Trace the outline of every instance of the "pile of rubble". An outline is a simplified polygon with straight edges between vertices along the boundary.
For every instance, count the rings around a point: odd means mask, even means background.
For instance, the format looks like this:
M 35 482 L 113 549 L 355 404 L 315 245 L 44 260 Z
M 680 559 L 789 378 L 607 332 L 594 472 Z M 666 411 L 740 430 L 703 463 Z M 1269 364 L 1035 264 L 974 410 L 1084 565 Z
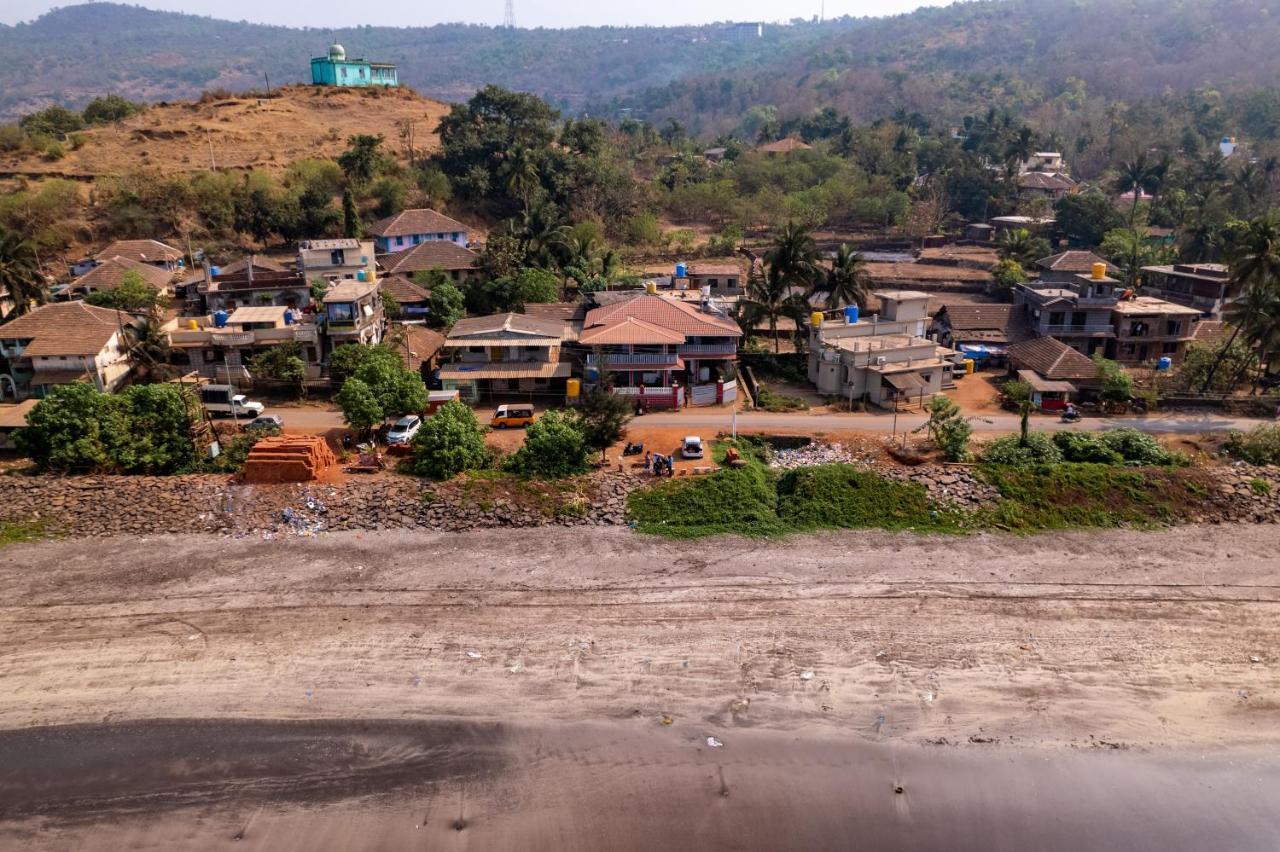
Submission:
M 789 470 L 806 467 L 843 463 L 854 463 L 857 459 L 851 449 L 840 443 L 814 443 L 790 449 L 775 450 L 770 459 L 770 467 L 783 470 Z

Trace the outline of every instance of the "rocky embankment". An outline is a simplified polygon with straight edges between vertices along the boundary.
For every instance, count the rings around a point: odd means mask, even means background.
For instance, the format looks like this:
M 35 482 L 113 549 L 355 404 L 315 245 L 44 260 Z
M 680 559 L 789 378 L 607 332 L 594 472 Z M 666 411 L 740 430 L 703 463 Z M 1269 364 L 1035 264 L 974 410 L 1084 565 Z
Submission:
M 340 484 L 249 485 L 227 476 L 131 477 L 92 476 L 76 477 L 0 477 L 0 523 L 35 523 L 52 535 L 93 536 L 193 533 L 272 537 L 307 536 L 342 530 L 424 529 L 451 531 L 505 527 L 624 525 L 627 493 L 650 482 L 650 478 L 610 471 L 555 486 L 521 483 L 517 480 L 457 480 L 439 485 L 404 477 L 353 478 Z M 1280 468 L 1260 468 L 1238 463 L 1205 469 L 1206 492 L 1199 512 L 1188 520 L 1210 523 L 1280 523 Z M 994 490 L 969 468 L 933 465 L 906 467 L 853 456 L 836 458 L 816 453 L 802 459 L 793 457 L 786 466 L 842 461 L 859 465 L 892 479 L 918 483 L 937 500 L 970 510 L 998 499 Z

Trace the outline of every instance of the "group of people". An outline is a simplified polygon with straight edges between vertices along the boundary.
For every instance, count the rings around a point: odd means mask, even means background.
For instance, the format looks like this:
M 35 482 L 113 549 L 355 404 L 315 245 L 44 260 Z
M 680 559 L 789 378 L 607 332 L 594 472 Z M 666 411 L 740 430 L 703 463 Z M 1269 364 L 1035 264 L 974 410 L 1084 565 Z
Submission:
M 644 468 L 647 473 L 651 473 L 656 476 L 666 476 L 670 477 L 674 476 L 674 467 L 675 461 L 674 456 L 660 454 L 656 454 L 646 451 L 644 455 Z

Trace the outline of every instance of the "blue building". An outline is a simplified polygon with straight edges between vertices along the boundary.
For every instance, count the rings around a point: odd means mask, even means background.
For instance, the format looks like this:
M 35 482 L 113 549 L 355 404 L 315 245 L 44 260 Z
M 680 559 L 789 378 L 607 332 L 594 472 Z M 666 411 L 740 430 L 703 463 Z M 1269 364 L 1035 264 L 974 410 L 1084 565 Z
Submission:
M 311 58 L 312 82 L 316 85 L 355 87 L 386 86 L 393 87 L 398 85 L 397 69 L 394 64 L 371 62 L 361 58 L 348 59 L 344 47 L 339 44 L 332 44 L 326 57 Z

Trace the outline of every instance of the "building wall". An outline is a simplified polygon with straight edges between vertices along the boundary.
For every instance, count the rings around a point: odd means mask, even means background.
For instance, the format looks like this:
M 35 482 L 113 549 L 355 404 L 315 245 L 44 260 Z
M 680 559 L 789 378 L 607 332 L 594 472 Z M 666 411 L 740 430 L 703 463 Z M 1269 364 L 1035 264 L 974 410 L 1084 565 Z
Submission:
M 322 85 L 355 87 L 392 86 L 398 85 L 398 75 L 396 69 L 377 69 L 376 75 L 369 62 L 349 60 L 336 62 L 327 58 L 316 58 L 311 61 L 313 84 Z
M 383 253 L 392 253 L 411 248 L 424 242 L 449 241 L 464 248 L 468 246 L 468 232 L 432 232 L 397 236 L 393 237 L 376 237 L 375 239 L 378 250 Z

